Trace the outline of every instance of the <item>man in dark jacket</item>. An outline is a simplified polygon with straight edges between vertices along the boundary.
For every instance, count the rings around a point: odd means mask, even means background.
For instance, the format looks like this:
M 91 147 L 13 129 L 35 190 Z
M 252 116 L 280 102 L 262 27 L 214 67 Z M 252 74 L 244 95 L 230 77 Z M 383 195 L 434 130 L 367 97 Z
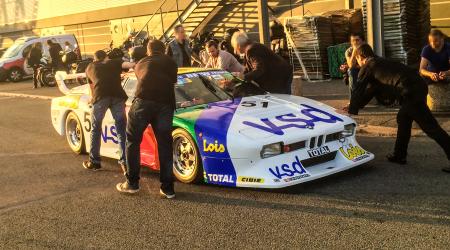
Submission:
M 174 39 L 169 43 L 167 47 L 166 54 L 171 57 L 177 63 L 178 67 L 191 67 L 191 60 L 192 50 L 189 45 L 189 42 L 186 35 L 184 27 L 180 24 L 174 27 Z
M 39 41 L 38 43 L 33 44 L 28 57 L 28 65 L 33 68 L 33 79 L 34 89 L 37 88 L 38 82 L 37 75 L 40 62 L 40 61 L 42 57 L 42 45 Z M 41 82 L 41 87 L 43 86 Z
M 54 71 L 61 69 L 63 64 L 62 61 L 62 55 L 59 53 L 63 51 L 63 50 L 60 44 L 59 43 L 55 43 L 51 40 L 47 40 L 47 44 L 49 48 L 49 52 L 51 59 L 51 66 Z
M 148 56 L 140 60 L 135 69 L 135 73 L 138 80 L 135 97 L 128 114 L 128 122 L 126 132 L 127 137 L 126 150 L 127 165 L 126 182 L 117 184 L 116 188 L 119 192 L 128 193 L 135 193 L 139 191 L 140 168 L 140 146 L 144 132 L 150 124 L 154 132 L 157 142 L 160 167 L 160 179 L 161 183 L 160 194 L 165 197 L 170 199 L 175 197 L 174 186 L 172 142 L 172 123 L 175 107 L 175 94 L 174 90 L 177 79 L 177 65 L 172 58 L 164 54 L 165 48 L 164 44 L 158 40 L 153 40 L 148 42 L 147 49 Z
M 251 42 L 250 40 L 244 32 L 238 32 L 233 35 L 231 43 L 237 53 L 245 55 L 245 71 L 243 77 L 245 81 L 254 81 L 260 85 L 260 87 L 266 91 L 273 93 L 286 94 L 290 94 L 293 75 L 291 66 L 280 56 L 276 54 L 267 47 L 261 44 Z
M 110 110 L 115 123 L 120 152 L 119 164 L 124 172 L 126 170 L 125 163 L 125 128 L 126 124 L 125 103 L 128 97 L 122 87 L 121 82 L 121 77 L 122 69 L 128 69 L 133 67 L 135 63 L 124 62 L 120 59 L 109 59 L 103 49 L 94 53 L 94 61 L 87 66 L 86 73 L 90 86 L 91 94 L 92 112 L 91 144 L 90 152 L 88 161 L 83 162 L 83 167 L 87 169 L 96 171 L 101 168 L 100 150 L 101 142 L 102 121 L 108 109 Z
M 425 82 L 416 71 L 400 63 L 391 61 L 381 58 L 377 58 L 369 45 L 365 44 L 359 47 L 356 52 L 356 58 L 358 63 L 361 67 L 358 78 L 358 83 L 351 97 L 348 113 L 357 115 L 360 108 L 362 108 L 375 96 L 380 96 L 398 99 L 401 103 L 401 107 L 397 115 L 398 129 L 394 152 L 388 155 L 387 159 L 392 162 L 400 164 L 406 164 L 407 150 L 408 145 L 411 135 L 412 122 L 416 121 L 424 132 L 441 146 L 450 161 L 450 137 L 440 126 L 434 117 L 426 104 L 426 99 L 428 90 Z M 441 169 L 450 173 L 450 166 Z

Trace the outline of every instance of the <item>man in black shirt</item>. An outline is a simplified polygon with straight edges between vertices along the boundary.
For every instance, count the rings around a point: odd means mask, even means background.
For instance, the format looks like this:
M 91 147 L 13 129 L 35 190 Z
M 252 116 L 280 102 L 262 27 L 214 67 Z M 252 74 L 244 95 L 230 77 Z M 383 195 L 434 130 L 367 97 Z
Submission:
M 117 136 L 120 148 L 120 154 L 119 163 L 125 173 L 125 128 L 126 124 L 125 103 L 127 96 L 121 85 L 121 77 L 122 69 L 128 69 L 134 67 L 134 63 L 124 62 L 119 59 L 112 60 L 107 58 L 107 53 L 99 49 L 94 56 L 94 62 L 88 65 L 86 71 L 86 75 L 90 84 L 92 109 L 92 130 L 90 135 L 91 145 L 90 153 L 88 161 L 83 162 L 83 167 L 90 170 L 97 170 L 101 168 L 100 150 L 101 140 L 102 121 L 109 108 L 115 121 Z
M 291 94 L 291 87 L 293 76 L 292 68 L 285 59 L 275 53 L 267 47 L 261 44 L 252 42 L 244 32 L 235 32 L 231 41 L 236 52 L 240 54 L 245 54 L 245 71 L 243 77 L 244 81 L 255 81 L 264 90 L 272 93 L 285 94 Z
M 400 164 L 406 164 L 407 149 L 411 134 L 412 122 L 415 120 L 424 132 L 441 146 L 450 161 L 450 137 L 440 126 L 434 117 L 426 104 L 426 99 L 428 90 L 426 84 L 417 71 L 397 62 L 393 62 L 382 58 L 377 58 L 369 45 L 364 44 L 359 47 L 356 52 L 356 58 L 361 68 L 358 78 L 358 83 L 351 97 L 348 113 L 357 115 L 360 108 L 362 108 L 375 96 L 382 96 L 386 98 L 396 99 L 400 101 L 401 107 L 397 115 L 398 129 L 394 152 L 388 155 L 387 159 L 392 162 Z M 441 170 L 446 172 L 450 172 L 450 167 L 446 167 Z
M 150 123 L 155 135 L 158 146 L 158 151 L 160 167 L 160 179 L 161 183 L 160 194 L 169 199 L 175 197 L 174 186 L 172 144 L 172 123 L 175 106 L 175 99 L 174 88 L 177 81 L 177 64 L 168 56 L 164 54 L 165 46 L 161 41 L 153 40 L 148 42 L 147 49 L 148 56 L 140 60 L 135 69 L 135 73 L 138 81 L 136 92 L 136 97 L 128 113 L 128 122 L 126 131 L 127 137 L 126 149 L 127 167 L 126 182 L 122 183 L 118 183 L 116 187 L 119 192 L 130 193 L 135 193 L 139 191 L 140 168 L 140 146 L 144 132 Z
M 62 55 L 60 55 L 60 52 L 64 51 L 59 43 L 55 43 L 51 40 L 47 40 L 47 44 L 49 48 L 49 52 L 51 59 L 51 66 L 54 71 L 61 69 L 63 64 L 62 61 Z
M 42 44 L 40 42 L 33 44 L 33 45 L 28 56 L 28 65 L 32 67 L 33 69 L 33 79 L 34 89 L 37 88 L 38 84 L 38 75 L 37 75 L 40 62 L 40 61 L 42 58 Z M 42 82 L 41 84 L 41 88 L 43 86 Z

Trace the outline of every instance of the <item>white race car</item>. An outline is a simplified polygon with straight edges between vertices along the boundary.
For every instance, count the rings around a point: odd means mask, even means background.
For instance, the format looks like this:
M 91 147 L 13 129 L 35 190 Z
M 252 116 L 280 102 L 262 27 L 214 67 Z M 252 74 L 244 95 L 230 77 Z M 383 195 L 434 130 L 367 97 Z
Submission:
M 208 183 L 230 186 L 264 188 L 280 188 L 309 181 L 343 171 L 365 163 L 373 159 L 374 155 L 361 147 L 355 139 L 356 122 L 349 117 L 336 113 L 335 109 L 317 101 L 292 95 L 268 94 L 234 98 L 217 86 L 222 82 L 234 79 L 228 71 L 196 69 L 190 69 L 179 69 L 178 81 L 175 86 L 177 106 L 173 123 L 173 138 L 174 174 L 180 182 L 190 183 L 204 181 Z M 87 84 L 69 90 L 63 82 L 69 78 L 79 78 L 80 75 L 66 76 L 62 73 L 57 73 L 58 86 L 65 95 L 52 100 L 51 115 L 53 125 L 59 135 L 65 135 L 72 150 L 77 153 L 87 152 L 90 148 L 89 138 L 91 130 L 91 109 L 88 103 L 90 98 Z M 103 122 L 101 156 L 118 159 L 117 132 L 109 110 Z M 141 146 L 141 164 L 156 170 L 159 169 L 155 138 L 150 126 L 146 131 Z M 134 73 L 126 73 L 123 80 L 123 87 L 128 95 L 127 111 L 134 95 L 137 81 Z

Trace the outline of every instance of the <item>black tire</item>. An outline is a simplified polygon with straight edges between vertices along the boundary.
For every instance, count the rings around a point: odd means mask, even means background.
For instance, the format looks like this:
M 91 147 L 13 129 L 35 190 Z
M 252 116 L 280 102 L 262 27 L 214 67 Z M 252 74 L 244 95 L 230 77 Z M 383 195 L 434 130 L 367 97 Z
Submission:
M 39 79 L 40 83 L 46 86 L 50 87 L 54 87 L 57 85 L 55 77 L 53 73 L 52 69 L 44 68 L 39 71 Z
M 86 152 L 85 147 L 85 139 L 83 131 L 82 125 L 76 114 L 74 112 L 70 112 L 67 116 L 66 118 L 65 125 L 65 131 L 66 139 L 71 149 L 77 154 L 82 154 Z
M 11 68 L 8 73 L 8 77 L 9 81 L 14 82 L 20 82 L 23 78 L 24 74 L 22 70 L 19 68 Z
M 187 183 L 198 183 L 202 181 L 203 177 L 203 170 L 202 163 L 198 148 L 195 142 L 189 133 L 183 129 L 177 128 L 172 132 L 173 144 L 173 156 L 174 160 L 173 171 L 175 176 L 180 182 Z

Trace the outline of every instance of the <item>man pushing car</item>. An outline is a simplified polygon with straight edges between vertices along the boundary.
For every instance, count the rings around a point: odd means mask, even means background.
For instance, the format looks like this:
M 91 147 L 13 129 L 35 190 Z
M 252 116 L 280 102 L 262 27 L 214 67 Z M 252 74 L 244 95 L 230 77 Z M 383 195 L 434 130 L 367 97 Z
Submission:
M 363 44 L 355 52 L 357 62 L 361 67 L 358 77 L 358 84 L 352 93 L 348 113 L 357 115 L 359 110 L 369 103 L 374 96 L 381 95 L 389 96 L 390 98 L 399 100 L 401 104 L 397 117 L 398 128 L 396 141 L 393 153 L 387 155 L 387 159 L 391 162 L 403 165 L 407 163 L 407 150 L 411 134 L 412 124 L 414 120 L 428 136 L 436 141 L 444 151 L 449 161 L 450 159 L 450 137 L 445 130 L 442 129 L 431 112 L 426 103 L 426 99 L 428 91 L 427 84 L 414 69 L 410 68 L 403 64 L 387 60 L 376 56 L 369 45 Z M 450 173 L 450 165 L 441 169 L 445 172 Z
M 121 77 L 122 69 L 129 69 L 134 67 L 135 63 L 124 62 L 120 59 L 109 59 L 105 51 L 100 50 L 94 53 L 94 62 L 88 65 L 86 70 L 86 74 L 90 87 L 92 99 L 91 98 L 92 108 L 92 129 L 90 138 L 91 140 L 91 147 L 88 161 L 83 162 L 83 167 L 87 169 L 96 171 L 101 168 L 100 150 L 101 140 L 101 129 L 103 118 L 109 108 L 115 121 L 115 125 L 117 130 L 117 135 L 120 147 L 120 153 L 119 164 L 125 172 L 125 129 L 126 123 L 125 104 L 127 96 L 121 85 Z
M 176 62 L 170 57 L 164 54 L 165 48 L 164 44 L 158 40 L 151 40 L 147 45 L 147 52 L 148 56 L 143 58 L 136 64 L 135 73 L 138 81 L 134 100 L 130 108 L 128 115 L 128 122 L 126 130 L 127 139 L 126 146 L 126 157 L 127 165 L 126 182 L 116 184 L 116 188 L 119 192 L 126 193 L 135 193 L 139 191 L 140 168 L 140 146 L 144 132 L 150 123 L 157 141 L 160 166 L 160 178 L 161 184 L 160 193 L 164 198 L 175 198 L 174 185 L 172 143 L 172 124 L 175 107 L 175 94 L 174 89 L 177 82 L 177 74 L 178 68 Z

